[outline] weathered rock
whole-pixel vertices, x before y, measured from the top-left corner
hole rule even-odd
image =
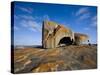
[[[82,42],[87,40],[88,36],[84,34],[76,33],[74,33],[71,29],[67,28],[62,25],[58,24],[54,22],[46,21],[43,22],[42,33],[42,44],[44,48],[53,48],[61,46],[69,45],[74,44],[80,44]]]
[[[62,47],[52,49],[48,49],[44,50],[39,48],[27,48],[23,50],[15,50],[14,57],[15,60],[13,61],[15,62],[14,65],[15,69],[14,67],[14,73],[23,73],[38,72],[59,71],[75,70],[86,69],[93,69],[97,68],[97,46],[95,45],[91,46],[85,45],[78,46],[72,45],[68,46]]]

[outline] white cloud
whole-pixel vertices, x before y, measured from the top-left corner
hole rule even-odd
[[[88,7],[85,7],[80,9],[76,12],[76,14],[74,15],[79,16],[83,14],[88,12]]]
[[[19,17],[22,19],[31,20],[35,20],[35,18],[31,15],[20,15]]]
[[[79,23],[89,19],[91,17],[90,10],[89,12],[88,7],[86,7],[79,9],[75,14],[76,18],[76,22]]]
[[[41,28],[41,23],[36,21],[36,19],[37,19],[39,18],[34,19],[36,18],[30,15],[14,15],[15,18],[20,19],[19,23],[20,25],[21,26],[28,29],[33,31],[37,31],[41,32],[41,30],[42,26]],[[14,25],[16,26],[16,24]],[[16,19],[15,20],[16,22]],[[16,29],[17,29],[18,28],[16,28]]]
[[[21,20],[20,23],[21,26],[24,27],[28,27],[27,22],[27,20]]]
[[[41,24],[40,23],[33,20],[22,20],[20,23],[21,26],[33,31],[37,31],[41,32]]]
[[[33,28],[38,30],[38,28],[39,24],[37,22],[33,21],[28,21],[29,26]]]
[[[38,23],[37,20],[44,21],[42,20],[46,20],[50,21],[50,17],[47,15],[44,15],[41,17],[34,16],[36,17],[28,16],[24,16],[23,15],[24,19],[22,23],[22,26],[25,27],[29,28],[29,30],[42,32],[42,25],[39,21]],[[28,18],[26,21],[25,18]]]
[[[90,24],[92,27],[97,27],[97,23],[98,22],[94,21]]]
[[[18,15],[14,15],[14,20],[17,19],[19,19]]]
[[[44,15],[43,18],[43,20],[46,20],[50,21],[50,17],[48,15]]]
[[[93,16],[90,20],[90,22],[89,27],[85,27],[84,30],[89,31],[87,30],[92,30],[92,28],[97,27],[97,16]]]
[[[26,12],[30,14],[33,12],[33,9],[29,7],[25,8],[26,7],[17,6],[18,8],[24,12]]]
[[[91,18],[91,22],[90,26],[95,27],[97,27],[97,16],[95,16]]]
[[[91,29],[87,27],[85,28],[83,29],[85,30],[89,30]]]
[[[79,16],[80,17],[76,20],[80,21],[90,18],[90,13],[84,13],[83,15]]]
[[[49,16],[48,15],[44,15],[41,17],[34,16],[34,17],[31,15],[15,15],[15,17],[16,17],[21,20],[19,21],[20,27],[23,27],[28,29],[29,30],[37,32],[35,31],[37,31],[41,32],[42,30],[42,22],[40,21],[46,20],[50,20]]]
[[[20,29],[16,26],[14,26],[14,30],[18,30]]]
[[[32,28],[31,26],[29,29],[30,30],[34,32],[37,32],[37,30]]]
[[[93,21],[96,20],[97,20],[97,16],[94,16],[92,19]]]
[[[88,7],[85,7],[80,9],[75,13],[76,19],[77,17],[76,22],[79,23],[84,22],[88,20],[88,22],[90,22],[89,26],[90,28],[93,27],[97,27],[97,16],[95,15],[96,16],[91,16],[91,13],[88,9]],[[84,30],[89,30],[89,28],[84,28]]]

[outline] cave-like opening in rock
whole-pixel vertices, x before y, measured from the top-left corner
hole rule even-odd
[[[64,37],[61,39],[60,40],[58,44],[60,46],[62,46],[71,45],[73,41],[72,41],[70,37]]]

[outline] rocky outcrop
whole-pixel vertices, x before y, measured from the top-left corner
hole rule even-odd
[[[67,28],[62,25],[58,24],[54,22],[49,21],[45,21],[43,22],[42,33],[42,42],[43,48],[53,48],[66,45],[76,44],[80,44],[82,42],[87,40],[88,36],[84,34],[76,33],[74,33],[71,29]],[[85,39],[82,39],[83,38]]]
[[[29,48],[19,49],[19,48],[14,50],[14,73],[25,73],[40,72],[47,72],[60,71],[75,70],[90,69],[96,69],[97,67],[97,46],[95,45],[90,46],[86,45],[80,45],[74,46],[76,45],[72,45],[68,46],[62,47],[50,49],[36,48]]]

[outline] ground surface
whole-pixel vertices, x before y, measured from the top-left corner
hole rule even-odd
[[[52,49],[35,48],[16,48],[14,51],[14,72],[17,73],[22,73],[37,72],[43,72],[58,71],[74,70],[89,69],[95,69],[97,66],[97,46],[93,45],[95,46],[89,46],[85,45],[81,46],[74,46],[70,45],[72,46],[61,47]]]

